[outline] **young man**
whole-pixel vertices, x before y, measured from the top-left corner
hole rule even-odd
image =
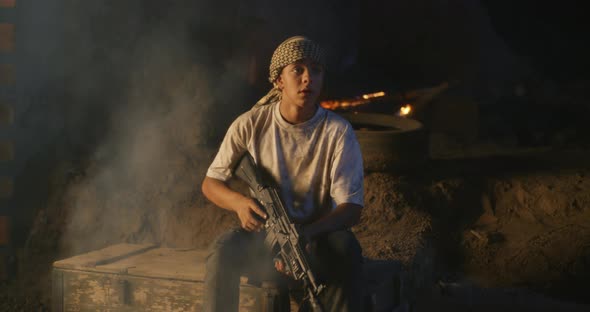
[[[278,190],[292,220],[302,225],[303,235],[313,248],[309,249],[314,262],[312,267],[318,279],[327,286],[319,298],[324,311],[360,311],[362,291],[360,287],[361,248],[349,228],[358,222],[363,204],[363,167],[360,148],[351,125],[345,119],[319,106],[318,99],[323,84],[325,64],[324,53],[316,43],[305,37],[297,36],[288,39],[279,45],[272,56],[269,79],[275,87],[249,111],[238,117],[229,128],[216,157],[210,166],[201,188],[206,197],[218,206],[236,213],[243,228],[225,233],[212,245],[206,266],[204,311],[237,311],[240,275],[254,270],[259,271],[272,266],[272,257],[264,252],[262,229],[266,215],[255,200],[231,189],[226,183],[232,176],[232,170],[243,155],[249,151],[258,166],[266,172]],[[283,271],[283,264],[279,261],[273,264],[278,271]]]

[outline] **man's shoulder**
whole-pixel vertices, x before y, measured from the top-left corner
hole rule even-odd
[[[336,113],[330,110],[325,109],[326,113],[326,121],[328,128],[337,130],[339,131],[352,130],[352,126],[350,122],[345,118],[339,114]]]
[[[277,103],[270,103],[270,104],[255,106],[245,113],[247,113],[251,115],[249,116],[256,117],[272,115],[273,109],[276,104],[277,106]]]
[[[261,119],[265,119],[272,115],[272,108],[273,104],[265,105],[254,107],[238,116],[235,121],[235,123],[240,124],[250,124],[255,123]]]

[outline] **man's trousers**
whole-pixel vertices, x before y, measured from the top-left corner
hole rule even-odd
[[[252,279],[261,281],[270,280],[280,285],[285,296],[287,278],[275,270],[273,262],[274,255],[264,246],[264,233],[253,233],[240,229],[236,229],[223,234],[211,245],[206,262],[204,312],[229,312],[238,311],[240,276],[247,276]],[[318,235],[315,239],[315,245],[309,256],[311,267],[318,281],[327,287],[320,293],[319,300],[324,312],[353,312],[361,311],[362,299],[362,250],[354,234],[348,230],[342,230]]]

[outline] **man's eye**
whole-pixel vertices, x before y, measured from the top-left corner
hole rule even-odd
[[[302,67],[294,67],[292,70],[293,73],[298,74],[302,74],[304,71]]]

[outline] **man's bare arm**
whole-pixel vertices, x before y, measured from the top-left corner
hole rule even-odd
[[[265,219],[266,219],[266,215],[264,212],[253,199],[231,189],[225,182],[209,177],[205,177],[202,186],[202,192],[209,200],[219,207],[236,212],[243,228],[249,231],[258,231],[262,229],[263,223],[253,215],[256,214]]]

